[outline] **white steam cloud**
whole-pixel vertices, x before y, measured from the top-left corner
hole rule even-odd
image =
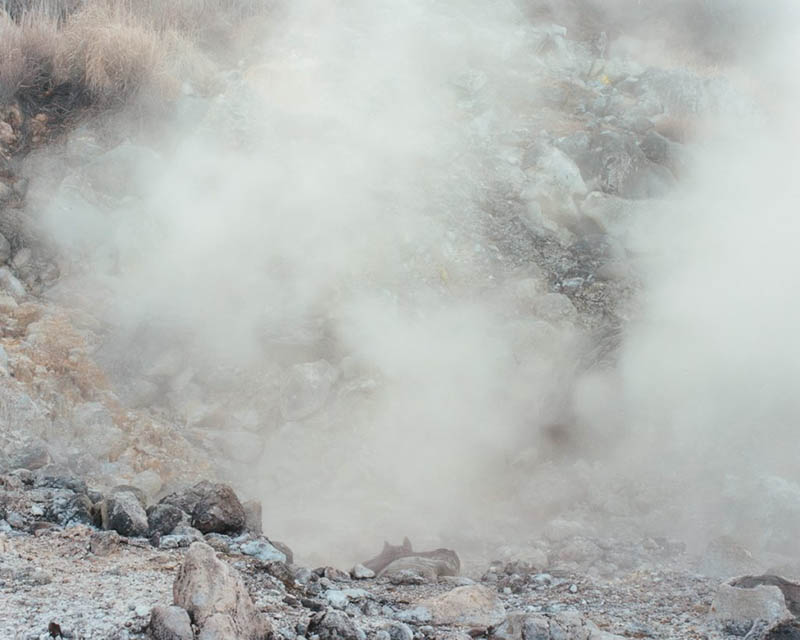
[[[171,410],[239,462],[225,464],[229,473],[265,502],[265,526],[272,536],[294,540],[303,554],[324,548],[354,559],[388,536],[417,535],[435,544],[514,523],[519,533],[587,502],[587,495],[654,483],[653,496],[675,490],[649,525],[705,536],[742,522],[716,496],[730,475],[742,476],[755,492],[764,473],[800,482],[793,442],[800,406],[794,387],[800,376],[798,226],[799,187],[791,169],[799,134],[788,105],[797,106],[797,94],[761,100],[758,117],[720,119],[693,149],[690,169],[673,195],[635,221],[626,251],[644,253],[639,265],[644,283],[637,314],[625,332],[618,367],[587,371],[579,363],[588,335],[574,326],[575,310],[552,292],[539,266],[509,260],[490,237],[486,202],[496,185],[524,182],[523,151],[508,141],[522,129],[533,135],[553,124],[535,99],[547,86],[548,53],[541,34],[513,2],[327,2],[304,0],[279,6],[263,46],[228,79],[229,92],[210,101],[192,97],[154,158],[131,149],[130,195],[123,205],[98,202],[96,194],[114,180],[91,164],[80,171],[94,178],[95,196],[63,184],[44,221],[69,252],[83,251],[87,266],[61,287],[98,292],[92,308],[114,327],[102,354],[134,398],[134,378],[163,372]],[[798,69],[759,67],[797,58],[775,34],[779,48],[731,69],[732,77],[781,86]],[[318,399],[295,389],[296,376],[312,375]],[[672,505],[683,502],[686,508],[676,520]],[[249,451],[254,433],[264,450]]]

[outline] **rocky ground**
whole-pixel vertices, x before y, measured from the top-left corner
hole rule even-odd
[[[277,322],[258,305],[259,350],[230,360],[206,346],[237,331],[236,314],[214,315],[221,302],[179,295],[188,280],[168,279],[182,268],[147,262],[164,232],[157,214],[165,183],[179,194],[212,180],[219,166],[189,180],[173,168],[211,148],[221,156],[263,143],[264,129],[287,120],[282,81],[304,67],[294,42],[277,40],[269,49],[287,68],[246,60],[219,75],[220,93],[209,97],[188,86],[161,125],[130,130],[129,113],[87,118],[68,131],[48,131],[48,113],[13,100],[0,108],[0,591],[0,638],[82,638],[384,640],[466,637],[533,640],[796,638],[800,575],[794,554],[800,518],[800,486],[775,474],[761,478],[762,502],[749,506],[758,531],[736,532],[758,547],[752,555],[737,537],[717,537],[698,548],[654,533],[670,518],[669,487],[614,482],[582,459],[581,434],[563,426],[564,412],[546,412],[542,441],[514,443],[502,466],[476,471],[459,459],[449,472],[497,473],[502,491],[485,496],[486,511],[465,510],[459,532],[440,535],[451,551],[388,545],[377,557],[350,569],[355,549],[383,526],[380,518],[348,517],[337,531],[325,529],[322,513],[344,495],[375,511],[403,494],[390,448],[370,431],[381,400],[392,391],[392,377],[358,358],[334,328],[343,318],[324,309],[363,280],[405,302],[430,295],[439,302],[489,301],[492,323],[508,334],[514,381],[556,380],[555,406],[580,373],[613,368],[621,336],[637,308],[642,269],[648,258],[650,221],[689,172],[695,152],[715,119],[763,117],[763,107],[740,76],[684,59],[656,64],[608,49],[608,35],[537,20],[513,32],[524,61],[504,70],[467,68],[451,79],[459,134],[466,140],[471,192],[431,223],[432,239],[383,270],[365,258],[360,273],[343,275],[298,314]],[[240,302],[258,280],[224,267],[241,247],[211,244],[190,255],[191,272]],[[269,528],[293,517],[304,523],[302,539],[271,540]],[[213,201],[220,209],[259,182],[258,176]],[[142,300],[157,311],[129,323],[127,312]],[[210,321],[188,331],[182,323],[184,308]],[[267,77],[276,97],[265,111],[260,92]],[[513,516],[521,504],[535,513],[536,527]],[[419,532],[429,524],[410,509],[403,517]],[[298,129],[331,126],[312,112]],[[166,301],[149,284],[168,277]],[[462,183],[459,165],[441,191]],[[397,280],[416,283],[412,291],[393,288]]]
[[[0,570],[0,629],[3,637],[28,639],[53,637],[47,627],[55,622],[64,638],[264,638],[352,640],[367,638],[493,638],[610,640],[614,638],[794,638],[799,630],[789,623],[800,610],[800,584],[766,574],[750,553],[728,538],[714,541],[698,559],[687,554],[682,543],[661,539],[609,540],[587,537],[576,523],[559,522],[537,546],[515,552],[515,559],[484,562],[474,558],[462,569],[457,552],[443,549],[420,552],[407,539],[401,546],[385,545],[381,553],[346,571],[333,567],[306,568],[295,564],[291,548],[260,533],[260,504],[242,505],[228,486],[206,482],[168,495],[151,505],[135,487],[120,486],[103,496],[75,478],[46,476],[21,470],[4,477]],[[721,577],[756,571],[759,576],[724,583]],[[793,569],[785,564],[780,570],[790,576]]]

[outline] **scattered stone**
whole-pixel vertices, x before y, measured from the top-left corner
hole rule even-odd
[[[329,604],[335,608],[339,609],[343,609],[352,602],[364,599],[368,597],[368,593],[362,589],[345,589],[343,590],[330,590],[326,592],[325,597]]]
[[[266,640],[272,635],[272,628],[268,620],[256,610],[240,576],[232,567],[217,559],[212,547],[200,542],[191,544],[173,586],[174,604],[186,609],[194,623],[201,628],[201,633],[208,622],[210,630],[232,630],[236,635],[220,636],[222,638],[239,638],[243,640]]]
[[[317,613],[311,619],[308,626],[308,633],[317,635],[320,640],[359,640],[359,636],[358,631],[353,621],[346,613],[336,610],[329,610],[329,611]]]
[[[287,562],[286,556],[272,545],[265,537],[260,539],[252,540],[240,545],[240,549],[243,554],[255,557],[256,559],[265,564],[276,561],[281,562]]]
[[[384,630],[388,633],[390,640],[413,640],[414,634],[410,627],[408,625],[401,622],[390,622],[385,625]]]
[[[194,636],[191,626],[191,621],[189,615],[185,609],[177,606],[155,606],[151,611],[151,615],[148,630],[153,640],[193,640]]]
[[[351,570],[350,574],[352,578],[357,580],[368,579],[374,578],[376,576],[375,572],[361,564],[356,564]]]
[[[430,576],[423,575],[414,570],[404,569],[393,571],[391,573],[385,576],[393,585],[421,585],[431,580]]]
[[[417,606],[396,613],[394,617],[401,621],[417,625],[431,622],[432,618],[431,611],[425,607]]]

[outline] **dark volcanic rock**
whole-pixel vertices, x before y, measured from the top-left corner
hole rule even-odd
[[[160,503],[174,505],[191,516],[191,525],[203,533],[239,533],[244,529],[246,520],[245,510],[232,488],[226,484],[203,481],[190,488],[171,494],[162,499]]]
[[[148,520],[150,534],[158,533],[160,535],[166,535],[172,532],[178,524],[189,524],[189,516],[179,508],[171,504],[159,503],[148,508],[146,512]]]
[[[125,536],[138,537],[147,536],[149,529],[146,513],[134,493],[129,492],[119,492],[108,497],[101,505],[102,524],[104,529],[111,529]]]
[[[203,533],[215,532],[220,533],[239,533],[245,526],[245,512],[235,493],[229,486],[222,484],[215,484],[211,490],[205,494],[197,504],[192,514],[192,525]]]
[[[44,473],[36,476],[34,483],[34,488],[68,489],[75,492],[86,494],[88,489],[86,483],[81,479],[69,475],[51,474]]]
[[[87,494],[76,494],[67,499],[62,509],[58,515],[58,521],[65,526],[77,524],[94,525],[94,517],[92,509],[93,505]]]

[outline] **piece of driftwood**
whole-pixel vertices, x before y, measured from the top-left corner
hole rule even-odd
[[[373,571],[379,577],[386,574],[404,570],[416,572],[428,578],[433,578],[441,576],[457,576],[460,572],[460,561],[458,555],[453,550],[442,548],[426,552],[414,551],[410,541],[406,536],[401,545],[394,546],[385,541],[383,549],[377,556],[362,563],[366,567]]]

